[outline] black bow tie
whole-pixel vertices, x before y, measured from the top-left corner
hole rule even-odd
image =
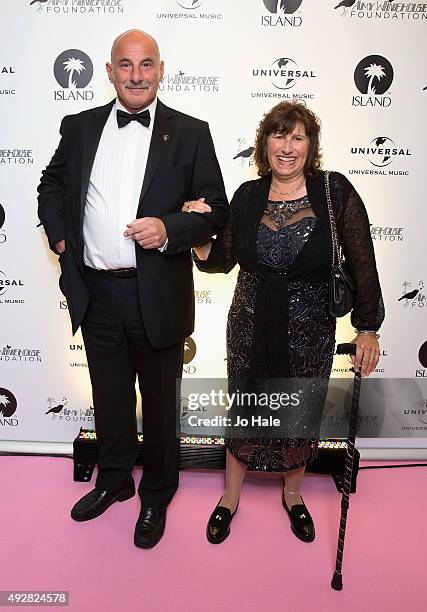
[[[125,126],[132,121],[137,121],[144,126],[148,128],[150,124],[150,113],[148,109],[141,112],[133,114],[125,112],[121,110],[117,110],[117,119],[118,127],[121,128]]]

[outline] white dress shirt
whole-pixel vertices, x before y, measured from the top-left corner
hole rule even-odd
[[[101,136],[91,173],[86,198],[83,223],[84,251],[84,264],[95,269],[112,269],[136,267],[135,241],[123,236],[127,224],[135,220],[138,207],[151,139],[157,102],[157,97],[148,107],[151,120],[148,128],[133,120],[123,128],[118,127],[116,113],[118,109],[128,112],[117,99],[111,110]]]

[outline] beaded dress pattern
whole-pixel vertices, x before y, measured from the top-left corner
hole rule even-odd
[[[334,348],[335,322],[328,314],[328,285],[324,282],[291,281],[288,286],[289,298],[289,327],[288,332],[290,376],[329,379]],[[251,469],[271,472],[292,470],[307,464],[316,457],[318,439],[274,438],[232,438],[225,441],[229,451]],[[229,378],[243,379],[247,378],[254,337],[254,311],[258,278],[254,273],[240,270],[235,291],[228,317],[227,330],[227,361]],[[258,230],[257,243],[258,261],[274,271],[286,272],[310,236],[316,224],[316,217],[306,217],[276,231],[261,222]]]

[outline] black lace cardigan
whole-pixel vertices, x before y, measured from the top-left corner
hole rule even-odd
[[[260,179],[243,183],[236,191],[231,202],[231,214],[227,224],[213,241],[209,257],[205,262],[195,257],[195,263],[200,271],[229,273],[238,262],[241,268],[256,273],[261,280],[257,294],[255,317],[255,348],[252,363],[252,373],[257,376],[282,377],[287,375],[287,334],[288,314],[287,281],[292,280],[303,280],[320,281],[329,279],[332,260],[331,235],[324,181],[324,172],[320,171],[315,177],[307,177],[307,193],[312,207],[318,218],[314,231],[286,274],[274,272],[258,263],[256,249],[257,234],[260,222],[266,206],[271,182],[271,173]],[[356,298],[350,321],[358,330],[378,330],[384,318],[384,308],[367,213],[361,198],[345,176],[336,172],[330,172],[331,199],[337,226],[339,241],[356,285]]]

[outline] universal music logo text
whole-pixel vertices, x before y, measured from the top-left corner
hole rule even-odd
[[[316,72],[310,67],[300,65],[293,58],[287,57],[279,57],[269,66],[265,66],[257,67],[252,69],[252,77],[263,83],[269,82],[277,91],[275,92],[269,91],[251,92],[252,97],[291,99],[314,99],[314,94],[310,91],[304,91],[305,87],[311,88],[317,76]],[[294,88],[299,91],[290,91]]]
[[[0,86],[3,85],[3,75],[13,75],[12,77],[13,79],[16,73],[15,66],[0,65]],[[5,89],[0,88],[0,95],[15,95],[17,90],[9,88],[3,88]],[[7,80],[6,83],[9,84],[9,80]]]
[[[204,9],[199,11],[204,4],[204,0],[175,0],[178,10],[176,11],[158,11],[156,17],[160,20],[185,20],[188,22],[196,23],[200,20],[205,20],[213,22],[219,22],[222,18],[222,14]],[[212,2],[208,2],[207,6],[212,5]],[[164,0],[165,4],[168,0]]]

